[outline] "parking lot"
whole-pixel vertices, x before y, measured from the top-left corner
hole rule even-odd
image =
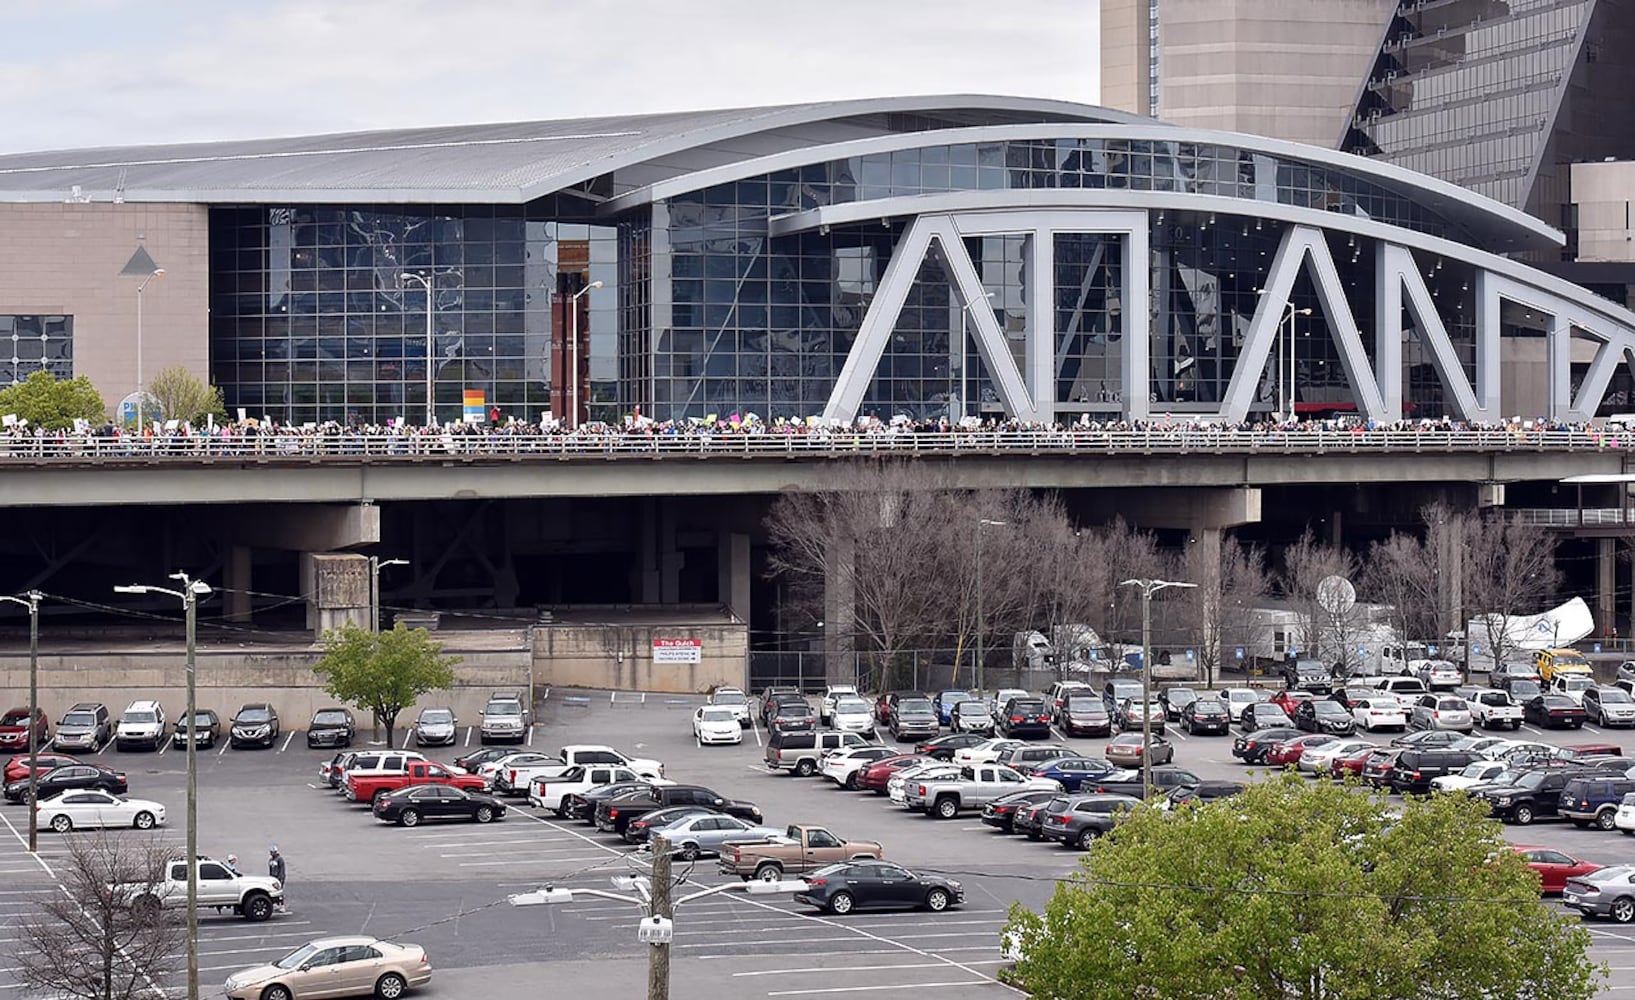
[[[635,939],[636,906],[592,898],[529,908],[511,907],[505,897],[547,884],[611,889],[610,877],[630,872],[625,844],[588,826],[557,820],[515,799],[505,821],[485,826],[464,823],[406,829],[387,826],[318,785],[318,767],[331,753],[310,750],[296,733],[267,750],[210,750],[200,754],[200,850],[207,855],[238,854],[246,871],[264,872],[268,846],[276,843],[288,861],[288,911],[261,925],[207,913],[201,919],[200,960],[203,988],[210,994],[233,971],[276,957],[314,936],[359,932],[426,946],[438,973],[424,995],[502,999],[535,995],[542,977],[580,976],[610,997],[638,995],[645,989],[646,947]],[[845,837],[880,840],[890,858],[912,869],[944,874],[964,883],[966,905],[943,913],[869,911],[836,918],[782,897],[724,893],[689,902],[676,912],[672,996],[746,998],[935,992],[961,999],[1015,994],[993,978],[1002,965],[997,933],[1014,901],[1038,907],[1079,861],[1078,852],[999,834],[971,817],[942,822],[892,807],[883,797],[840,791],[823,779],[770,774],[760,762],[763,730],[746,731],[743,746],[697,747],[689,729],[694,699],[603,694],[580,699],[548,698],[529,740],[537,750],[575,743],[605,743],[666,762],[668,776],[759,804],[769,825],[819,822]],[[58,890],[54,873],[65,853],[64,836],[42,831],[40,859],[27,856],[22,806],[0,807],[0,915],[0,951],[16,950],[17,919]],[[109,748],[97,761],[127,771],[132,797],[157,799],[170,809],[165,842],[181,843],[185,777],[183,753],[120,753]],[[1600,863],[1635,862],[1635,840],[1557,823],[1507,829],[1515,841],[1551,846]],[[1178,764],[1206,778],[1242,778],[1246,769],[1232,758],[1230,737],[1188,737],[1171,729]],[[1607,997],[1635,991],[1635,928],[1596,923],[1596,958],[1612,968]],[[1605,739],[1631,746],[1635,738],[1589,726],[1577,731],[1518,734],[1553,744]],[[726,882],[711,860],[700,860],[677,895]],[[0,1000],[32,999],[6,969],[0,972]],[[462,731],[457,746],[427,753],[445,762],[479,743]],[[1053,738],[1098,755],[1105,739],[1063,739]]]

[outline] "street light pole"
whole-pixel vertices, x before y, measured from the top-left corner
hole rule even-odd
[[[380,560],[378,556],[371,555],[369,559],[370,575],[370,616],[371,632],[379,634],[380,628],[380,572],[385,568],[393,566],[406,566],[410,564],[408,560],[398,559]]]
[[[983,574],[983,536],[982,527],[987,526],[1006,526],[1009,522],[979,517],[976,532],[976,605],[977,615],[976,660],[974,675],[976,679],[976,687],[979,692],[985,690],[984,682],[985,678],[984,649],[985,624]]]
[[[654,836],[652,846],[652,861],[650,918],[671,920],[674,916],[671,892],[673,888],[671,846],[666,837]],[[668,1000],[670,975],[670,945],[667,941],[650,944],[648,987],[648,1000]]]
[[[131,594],[161,593],[180,599],[183,605],[186,625],[186,702],[184,718],[188,728],[186,751],[187,780],[186,796],[187,922],[187,1000],[199,1000],[198,912],[197,781],[196,658],[196,620],[197,598],[211,594],[211,588],[202,581],[191,579],[185,572],[171,573],[170,578],[182,582],[181,590],[151,585],[115,586],[115,592]]]
[[[1143,799],[1151,791],[1151,682],[1153,662],[1151,643],[1150,604],[1153,593],[1168,588],[1195,588],[1196,584],[1147,578],[1122,581],[1118,586],[1132,586],[1140,589],[1142,604],[1142,684],[1143,691],[1142,714],[1142,763]]]
[[[0,602],[15,603],[28,609],[30,624],[29,658],[29,777],[26,801],[29,807],[28,824],[28,849],[31,854],[37,854],[38,820],[38,811],[36,803],[38,760],[38,658],[39,604],[44,595],[36,590],[31,590],[21,597],[0,595]]]
[[[571,367],[569,383],[571,394],[571,416],[569,424],[570,428],[578,428],[580,420],[579,351],[579,326],[578,322],[579,300],[593,290],[602,288],[605,284],[600,279],[591,282],[572,295],[569,301],[570,325],[570,351]]]
[[[156,268],[142,280],[137,289],[136,328],[136,385],[135,390],[136,402],[135,424],[139,429],[143,422],[143,405],[144,389],[143,366],[143,294],[147,286],[154,278],[163,276],[166,270],[162,268]]]
[[[979,302],[971,302],[961,305],[960,371],[960,417],[968,416],[967,364],[969,353],[969,346],[967,322],[972,306],[980,304]],[[996,293],[990,292],[985,294],[984,300],[992,300]]]
[[[1291,301],[1286,304],[1288,333],[1287,346],[1287,374],[1288,378],[1287,403],[1287,418],[1291,423],[1295,418],[1295,327],[1294,316],[1299,315],[1309,316],[1313,314],[1311,308],[1296,309]],[[1281,396],[1282,373],[1278,376]]]
[[[426,296],[426,359],[427,363],[425,417],[424,426],[430,428],[436,425],[434,392],[435,356],[435,343],[434,321],[435,301],[434,274],[403,272],[400,276],[400,282],[415,281],[424,288]]]

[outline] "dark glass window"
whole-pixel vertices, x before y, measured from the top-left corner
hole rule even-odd
[[[60,380],[73,378],[73,317],[64,315],[0,315],[0,385],[8,385],[23,381],[35,371],[47,371]]]

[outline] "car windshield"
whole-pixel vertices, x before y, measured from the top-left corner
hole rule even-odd
[[[521,702],[513,701],[489,702],[484,714],[502,716],[520,716],[522,712]]]
[[[735,713],[729,708],[724,707],[720,708],[705,708],[700,716],[704,721],[715,722],[736,722]]]
[[[442,709],[431,709],[422,712],[419,718],[421,724],[452,724],[454,720],[453,711]]]
[[[1530,789],[1536,787],[1544,781],[1548,773],[1541,771],[1535,771],[1523,774],[1515,781],[1515,785],[1519,788],[1525,788]]]
[[[317,712],[312,720],[314,724],[344,724],[347,720],[346,713],[342,710],[326,710]]]
[[[23,725],[27,723],[30,714],[25,710],[8,712],[2,717],[0,717],[0,725]]]
[[[152,723],[156,721],[155,713],[148,711],[131,711],[126,713],[122,718],[123,722],[138,724],[148,723]]]
[[[929,700],[920,698],[900,699],[897,706],[898,712],[932,712],[932,705]]]
[[[1175,705],[1182,705],[1198,699],[1197,695],[1194,691],[1184,688],[1171,689],[1167,694],[1169,702]]]
[[[301,947],[273,963],[275,967],[288,970],[297,969],[315,954],[318,950],[312,943]]]
[[[790,716],[807,715],[813,714],[810,706],[804,702],[789,702],[780,705],[778,708],[778,715]]]
[[[1198,698],[1194,702],[1194,711],[1203,713],[1220,712],[1224,712],[1227,707],[1218,700]]]
[[[1139,683],[1131,681],[1114,681],[1113,686],[1113,692],[1115,700],[1124,700],[1139,697],[1142,691],[1142,687]]]
[[[1562,677],[1561,685],[1563,690],[1570,691],[1581,691],[1593,686],[1593,679],[1588,677],[1571,675]]]
[[[974,700],[960,701],[956,706],[961,716],[972,716],[989,714],[989,709],[986,703]]]
[[[738,705],[747,704],[747,697],[740,692],[732,691],[717,691],[712,697],[713,703],[723,705]]]
[[[245,708],[238,714],[237,721],[243,723],[260,723],[270,721],[271,715],[268,709],[262,708]]]
[[[946,705],[950,705],[970,699],[969,692],[962,690],[949,690],[941,692],[940,697],[941,701]]]
[[[870,710],[867,703],[859,699],[844,699],[836,702],[834,709],[835,714],[867,714]]]
[[[1312,702],[1314,714],[1325,715],[1342,715],[1346,714],[1343,706],[1336,702],[1324,700]]]
[[[1536,695],[1542,690],[1536,682],[1528,680],[1512,681],[1510,685],[1510,692],[1513,697],[1525,699]]]
[[[96,724],[96,718],[93,713],[85,712],[70,712],[62,720],[61,725],[72,726],[92,726]]]
[[[1604,688],[1599,693],[1599,699],[1603,704],[1612,703],[1630,703],[1632,700],[1629,694],[1618,688]]]
[[[1476,762],[1466,766],[1461,772],[1461,776],[1469,778],[1480,778],[1490,769],[1490,764],[1483,762]]]
[[[199,712],[194,715],[191,724],[197,726],[207,726],[211,725],[213,720],[207,713]],[[189,720],[185,717],[178,721],[178,725],[184,728],[189,726]]]
[[[1105,714],[1105,707],[1099,699],[1080,695],[1076,697],[1069,698],[1066,704],[1068,712],[1081,712],[1091,714]]]

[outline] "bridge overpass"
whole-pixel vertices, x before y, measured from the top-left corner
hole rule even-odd
[[[177,436],[128,440],[92,438],[0,440],[0,507],[279,503],[340,503],[537,498],[758,495],[833,487],[837,468],[857,461],[916,460],[939,470],[949,483],[970,488],[1021,486],[1046,489],[1239,488],[1365,483],[1486,484],[1553,482],[1575,475],[1629,473],[1635,438],[1574,428],[1531,431],[1442,429],[1243,431],[1213,427],[1154,428],[1139,430],[680,435],[270,435],[234,438]]]

